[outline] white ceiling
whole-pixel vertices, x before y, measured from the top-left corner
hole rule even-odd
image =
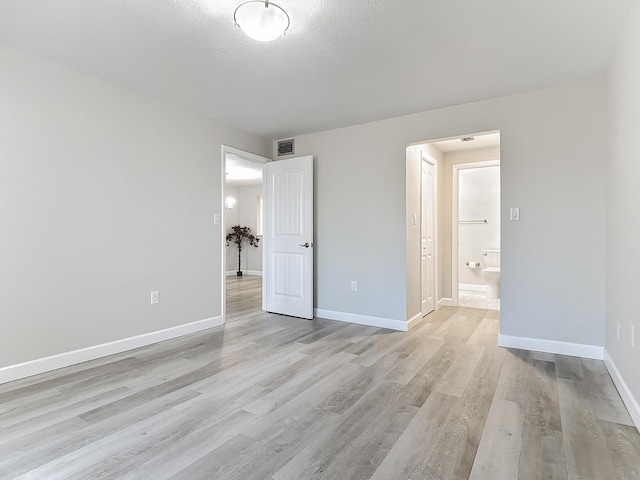
[[[0,1],[0,42],[132,89],[172,101],[239,128],[274,139],[333,128],[576,81],[605,74],[619,32],[633,0],[356,0],[276,0],[291,16],[291,26],[286,36],[268,44],[252,41],[233,25],[232,15],[240,0],[4,0]]]
[[[236,155],[227,153],[225,158],[226,178],[226,184],[233,186],[262,185],[262,180],[263,164],[248,160],[245,159]]]
[[[443,153],[463,150],[467,150],[500,146],[500,132],[494,132],[492,133],[467,135],[450,139],[428,142],[433,146]],[[462,138],[474,139],[473,140],[463,141]]]

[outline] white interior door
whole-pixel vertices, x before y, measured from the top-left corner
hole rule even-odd
[[[421,312],[423,316],[435,310],[435,203],[434,186],[435,166],[431,164],[427,161],[423,159],[422,164],[421,195],[421,272],[422,277],[421,286]]]
[[[306,156],[297,158],[267,163],[265,167],[264,230],[265,274],[264,283],[264,310],[271,312],[309,319],[313,317],[313,156]]]

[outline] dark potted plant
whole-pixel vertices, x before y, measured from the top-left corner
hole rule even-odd
[[[242,276],[243,274],[241,270],[241,258],[242,244],[244,240],[247,240],[251,246],[257,247],[260,239],[252,234],[250,227],[236,225],[230,228],[232,231],[226,235],[226,246],[228,247],[231,242],[236,243],[238,250],[238,267],[237,276]]]

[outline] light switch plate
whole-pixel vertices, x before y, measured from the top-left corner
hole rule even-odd
[[[510,210],[510,220],[514,221],[518,221],[520,219],[519,208],[520,207],[512,207]]]

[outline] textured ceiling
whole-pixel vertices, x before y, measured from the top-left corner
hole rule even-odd
[[[286,36],[268,44],[252,41],[233,25],[232,13],[241,0],[0,0],[0,42],[138,91],[176,102],[210,117],[271,139],[318,131],[581,80],[604,74],[632,0],[401,0],[384,2],[367,0],[276,0],[291,16],[291,26]]]

